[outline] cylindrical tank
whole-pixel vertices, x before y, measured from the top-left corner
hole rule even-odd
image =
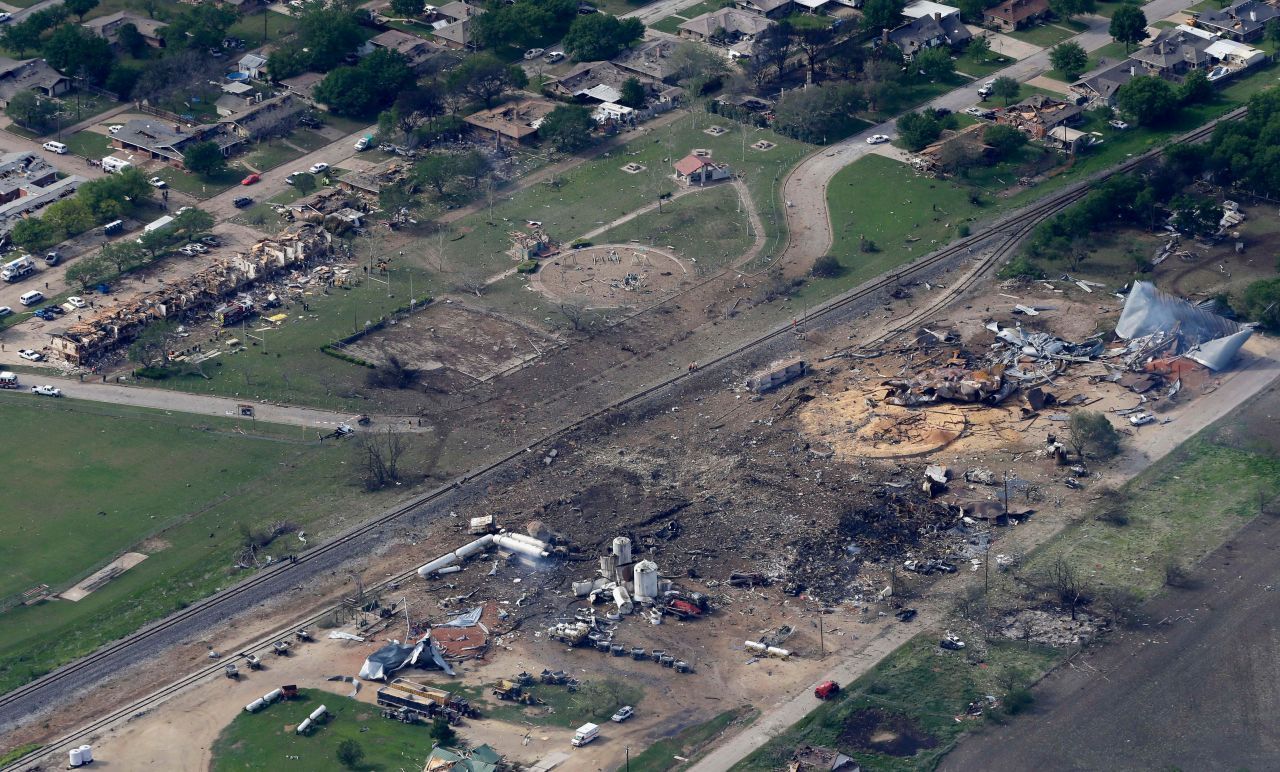
[[[296,733],[300,735],[305,734],[309,729],[312,723],[311,719],[308,718],[303,720],[296,728]]]
[[[261,698],[259,698],[246,705],[244,709],[248,712],[253,713],[265,707],[267,703]]]
[[[635,593],[635,599],[640,602],[653,602],[658,595],[658,566],[652,561],[645,560],[636,564],[634,571],[635,581],[634,585]]]
[[[454,553],[458,559],[464,560],[487,549],[494,539],[494,536],[487,534],[469,543],[458,549]]]
[[[789,658],[791,651],[782,648],[770,646],[766,650],[767,654],[771,656],[783,659]]]
[[[86,744],[79,747],[80,752],[81,751],[83,764],[92,763],[94,759],[91,745]]]
[[[601,555],[599,560],[600,566],[600,571],[602,575],[612,580],[615,574],[617,566],[617,557],[611,554]]]
[[[541,550],[547,550],[550,545],[544,541],[529,535],[513,532],[504,531],[501,535],[508,538],[517,540],[531,545],[537,547]]]
[[[463,570],[461,565],[454,564],[440,569],[437,572],[438,575],[443,575],[461,572]]]
[[[325,705],[321,705],[313,711],[308,717],[313,721],[317,721],[325,716],[327,710]]]
[[[549,556],[549,552],[534,545],[502,535],[495,535],[489,538],[492,538],[492,543],[504,549],[536,558],[545,558]]]
[[[453,553],[448,553],[420,567],[417,572],[419,576],[424,578],[436,572],[442,568],[446,567],[456,562],[457,556]]]
[[[628,592],[625,587],[621,585],[615,585],[613,589],[613,597],[620,613],[625,614],[630,614],[635,609]]]
[[[77,748],[69,749],[69,767],[81,767],[83,763],[81,750]]]
[[[612,543],[612,553],[617,559],[618,565],[625,565],[632,562],[632,544],[630,538],[623,536],[619,536],[614,539]]]
[[[262,699],[267,703],[272,703],[282,696],[282,690],[278,688],[265,694]]]
[[[747,650],[757,653],[766,653],[768,647],[763,643],[752,641],[745,641],[744,645]]]

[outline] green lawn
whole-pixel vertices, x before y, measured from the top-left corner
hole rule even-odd
[[[241,161],[249,167],[260,172],[265,172],[278,166],[301,157],[306,154],[305,150],[299,150],[282,139],[274,138],[260,142],[250,151],[241,157]]]
[[[0,693],[238,580],[245,574],[231,568],[242,540],[241,525],[259,529],[280,518],[297,523],[316,539],[391,503],[391,495],[362,493],[346,469],[351,450],[339,443],[316,443],[314,430],[181,415],[67,399],[38,399],[20,392],[0,394],[0,423],[12,437],[38,437],[42,448],[59,448],[58,452],[32,452],[30,444],[12,442],[0,447],[0,455],[10,470],[10,489],[24,493],[0,501],[0,600],[42,583],[60,592],[128,550],[148,554],[149,558],[78,602],[56,601],[29,607],[17,606],[0,613]],[[306,548],[293,536],[283,536],[263,552],[280,556]]]
[[[1012,58],[993,53],[980,62],[968,56],[962,56],[956,62],[956,71],[971,76],[978,81],[988,78],[996,72],[1014,63]]]
[[[525,688],[544,704],[533,706],[499,700],[495,697],[487,696],[488,705],[482,709],[486,717],[517,724],[524,723],[565,728],[575,728],[585,722],[608,724],[610,717],[625,704],[639,708],[645,694],[639,687],[614,680],[582,683],[577,692],[569,692],[565,686],[537,684]]]
[[[650,28],[673,35],[678,34],[679,26],[689,19],[679,15],[670,15],[650,25]]]
[[[641,753],[630,757],[628,768],[631,772],[662,772],[687,768],[689,763],[675,761],[675,757],[695,758],[699,750],[703,749],[731,725],[748,726],[760,713],[755,707],[743,706],[720,714],[704,724],[684,728],[669,737],[656,741]]]
[[[331,143],[331,140],[316,132],[309,129],[295,129],[288,137],[290,142],[310,152],[317,150]]]
[[[358,741],[365,754],[358,768],[370,772],[395,772],[399,770],[420,770],[424,765],[433,745],[427,724],[407,724],[382,718],[378,707],[354,699],[315,689],[300,689],[299,699],[278,702],[257,713],[240,712],[222,732],[212,747],[212,772],[276,771],[281,769],[332,770],[346,769],[336,758],[337,745],[348,739]],[[294,728],[322,703],[330,714],[306,736],[296,734]]]
[[[258,47],[267,42],[277,42],[296,31],[298,23],[294,17],[269,10],[265,10],[258,13],[242,16],[228,29],[228,36],[241,38],[246,41],[246,50]],[[238,60],[239,55],[233,53],[229,55]]]
[[[761,772],[783,769],[798,744],[833,747],[853,757],[865,769],[898,771],[932,769],[970,723],[954,720],[970,702],[989,694],[1004,696],[1008,677],[1024,681],[1055,663],[1061,654],[1053,650],[1016,643],[989,644],[982,665],[970,662],[966,653],[940,650],[935,635],[925,633],[911,640],[854,683],[732,768],[736,772]],[[905,716],[920,733],[932,739],[932,747],[923,748],[911,756],[891,756],[860,748],[843,735],[846,724],[866,709],[877,709],[891,715]]]
[[[231,165],[224,172],[209,179],[167,166],[156,172],[170,187],[201,199],[213,197],[238,184],[249,172],[242,167]]]
[[[1086,74],[1104,65],[1112,65],[1127,58],[1124,43],[1112,42],[1090,53],[1085,71]],[[1075,79],[1069,79],[1060,71],[1051,69],[1042,73],[1051,78],[1068,83],[1075,82]]]
[[[723,185],[680,197],[663,206],[662,215],[655,210],[628,221],[592,239],[597,244],[636,242],[660,248],[672,247],[678,255],[696,260],[694,267],[700,273],[708,273],[730,264],[746,252],[755,239],[750,232],[747,214],[739,205],[739,196],[734,188]]]
[[[1040,24],[1030,28],[1008,33],[1004,33],[1011,37],[1044,48],[1049,48],[1072,37],[1077,33],[1065,28],[1065,25],[1057,26],[1050,24]]]
[[[100,133],[86,130],[64,137],[61,141],[68,146],[69,151],[74,154],[85,158],[100,159],[111,154],[112,150],[108,136]]]

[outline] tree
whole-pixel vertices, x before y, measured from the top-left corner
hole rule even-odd
[[[780,133],[802,141],[825,144],[839,139],[850,134],[854,125],[851,116],[862,107],[863,101],[855,85],[847,83],[829,83],[819,86],[788,91],[776,104],[773,128]]]
[[[439,747],[450,747],[457,741],[457,735],[454,729],[450,725],[446,716],[442,714],[438,714],[434,720],[429,734]]]
[[[41,251],[56,244],[60,239],[58,234],[42,218],[34,217],[30,217],[19,220],[13,227],[10,234],[13,243],[28,251],[34,252]]]
[[[584,148],[591,144],[596,124],[589,111],[584,107],[573,105],[560,105],[547,115],[539,128],[539,135],[551,143],[553,147],[562,152],[575,152]]]
[[[1272,19],[1265,25],[1265,36],[1267,40],[1273,44],[1280,44],[1280,19]]]
[[[620,104],[636,109],[643,108],[645,101],[645,90],[643,86],[636,77],[630,77],[623,84],[620,93]]]
[[[109,74],[114,62],[114,55],[107,40],[89,32],[82,27],[74,25],[64,25],[57,28],[42,47],[42,52],[50,65],[60,71],[68,73],[83,73],[93,84],[102,84]]]
[[[272,79],[278,81],[294,77],[307,71],[310,65],[311,55],[300,46],[295,45],[283,44],[270,52],[267,56],[267,69]]]
[[[1068,41],[1051,48],[1049,58],[1053,68],[1062,74],[1067,81],[1075,81],[1088,65],[1088,53],[1077,43]]]
[[[214,217],[206,211],[198,208],[190,207],[180,214],[176,216],[172,224],[176,231],[183,233],[187,238],[192,239],[199,234],[209,231],[215,223]]]
[[[980,24],[983,22],[984,14],[987,4],[984,0],[958,0],[955,4],[959,9],[963,20],[969,23],[976,24]],[[985,39],[985,37],[976,39]]]
[[[1109,34],[1117,41],[1125,44],[1126,54],[1130,51],[1133,45],[1142,41],[1146,36],[1147,19],[1139,6],[1126,4],[1121,4],[1113,14],[1109,28]]]
[[[790,33],[790,23],[785,20],[769,27],[756,38],[755,57],[772,65],[777,73],[777,77],[781,78],[793,49],[793,39]]]
[[[149,45],[134,23],[125,23],[117,29],[117,42],[129,55],[135,58],[142,58],[148,53]]]
[[[979,63],[985,62],[990,56],[992,51],[990,41],[987,36],[983,35],[972,38],[965,50],[965,55],[972,60]]]
[[[1203,69],[1195,69],[1188,72],[1182,83],[1178,88],[1177,93],[1179,101],[1183,104],[1192,104],[1212,101],[1215,93],[1214,88]]]
[[[943,128],[935,113],[929,110],[917,112],[909,112],[897,118],[897,127],[900,137],[910,151],[919,151],[938,139]]]
[[[1177,108],[1178,98],[1172,86],[1162,78],[1155,76],[1137,76],[1119,88],[1116,94],[1116,102],[1121,111],[1133,117],[1139,125],[1150,126],[1157,125],[1170,117]]]
[[[1042,581],[1049,591],[1053,592],[1062,603],[1069,605],[1072,619],[1076,619],[1079,606],[1089,602],[1089,590],[1084,579],[1065,558],[1058,557],[1048,568],[1043,576]]]
[[[7,25],[4,30],[3,39],[6,47],[12,49],[21,57],[28,50],[39,49],[43,28],[38,25],[34,15],[19,23]]]
[[[57,109],[56,104],[51,100],[44,99],[31,90],[21,90],[14,95],[5,109],[6,115],[21,126],[37,133],[43,133],[53,122]]]
[[[1027,140],[1026,135],[1012,126],[1002,125],[988,125],[983,135],[983,142],[992,148],[993,152],[997,159],[1006,159],[1026,144]]]
[[[422,14],[425,8],[425,0],[391,0],[390,7],[400,17],[410,18],[418,16]]]
[[[66,270],[66,278],[68,282],[76,285],[85,290],[113,276],[110,263],[98,256],[86,256],[78,259]]]
[[[360,743],[353,739],[348,738],[343,740],[338,746],[336,750],[336,754],[337,758],[342,765],[350,769],[354,769],[363,760],[365,753]]]
[[[142,247],[135,241],[126,239],[104,245],[99,254],[102,259],[113,266],[117,274],[121,274],[128,270],[141,264],[145,261]]]
[[[817,61],[831,46],[835,38],[834,34],[830,27],[805,26],[805,27],[794,28],[792,33],[798,47],[805,56],[807,67],[807,82],[812,83],[814,80]]]
[[[992,85],[992,94],[1003,99],[1007,105],[1020,94],[1021,87],[1019,83],[1013,78],[1006,76],[1001,76],[994,81]]]
[[[173,229],[169,227],[164,227],[147,232],[142,235],[137,243],[146,251],[152,260],[156,259],[162,251],[169,247],[173,238]]]
[[[494,99],[509,89],[522,88],[529,82],[527,76],[519,66],[506,64],[491,54],[480,53],[468,57],[459,65],[452,69],[448,76],[448,85],[451,90],[482,101],[486,107],[490,107]]]
[[[832,255],[824,255],[816,260],[810,270],[810,274],[816,278],[833,278],[837,277],[843,273],[844,269],[838,259]]]
[[[80,22],[83,22],[85,14],[99,5],[99,0],[64,0],[63,4],[69,12],[75,15]]]
[[[1247,318],[1259,324],[1265,329],[1272,332],[1280,331],[1280,277],[1254,281],[1247,286],[1240,300],[1240,309]]]
[[[378,49],[362,59],[356,67],[340,67],[331,71],[314,91],[315,98],[326,105],[334,112],[347,116],[367,117],[390,105],[395,99],[401,90],[413,82],[414,76],[406,58],[398,52],[385,49]]]
[[[1077,15],[1094,13],[1096,9],[1095,0],[1050,0],[1049,6],[1054,15],[1064,20],[1068,20]]]
[[[414,180],[435,190],[438,196],[444,196],[450,184],[458,177],[459,167],[456,155],[450,153],[438,152],[425,155],[414,165],[413,176]]]
[[[227,169],[226,159],[218,145],[211,141],[204,141],[191,144],[183,153],[183,163],[187,170],[209,179],[223,173]]]
[[[228,30],[238,17],[235,11],[219,3],[204,3],[194,6],[187,6],[161,32],[167,47],[188,48],[202,53],[207,49],[220,46]]]
[[[642,38],[644,33],[644,24],[635,18],[621,19],[609,14],[595,13],[584,16],[579,16],[573,21],[563,39],[565,49],[575,61],[594,61],[611,59],[618,54],[621,49]]]
[[[1104,413],[1088,410],[1074,410],[1071,415],[1068,424],[1068,442],[1082,459],[1086,454],[1105,459],[1115,456],[1120,451],[1120,436]]]
[[[314,3],[309,5],[298,19],[298,47],[308,53],[307,68],[320,72],[327,72],[340,64],[345,57],[355,51],[364,40],[355,13],[346,6]],[[282,77],[272,70],[272,77]]]
[[[473,190],[477,189],[482,181],[488,178],[492,167],[487,156],[483,153],[473,149],[457,157],[456,166],[456,171],[459,178],[466,180],[468,187]]]
[[[81,233],[93,227],[96,221],[94,213],[85,199],[79,196],[75,196],[57,202],[47,207],[43,216],[46,221],[55,231],[71,236]]]
[[[921,72],[928,81],[935,82],[940,82],[951,76],[955,71],[955,65],[947,48],[940,46],[920,51],[914,58],[912,62],[917,71]]]
[[[356,467],[367,490],[379,490],[400,480],[399,465],[408,449],[408,443],[403,434],[392,431],[389,426],[383,433],[368,432],[359,434],[354,448],[357,459]]]
[[[103,85],[106,90],[115,94],[122,100],[129,100],[141,75],[141,70],[136,67],[121,65],[117,65],[111,71]]]
[[[899,26],[901,14],[905,4],[902,0],[866,0],[863,5],[863,29],[868,32],[878,34],[885,29],[892,29]]]
[[[1172,225],[1180,232],[1194,236],[1205,236],[1217,232],[1222,207],[1212,198],[1200,194],[1188,193],[1174,196],[1168,206],[1173,215]]]
[[[316,189],[317,185],[314,175],[308,174],[301,174],[294,178],[294,187],[301,195],[305,196],[310,194]]]
[[[707,47],[691,42],[686,42],[677,45],[669,55],[667,63],[676,81],[682,85],[689,96],[697,98],[709,89],[714,90],[728,71],[724,58]]]

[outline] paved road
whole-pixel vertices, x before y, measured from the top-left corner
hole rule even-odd
[[[33,385],[46,384],[57,386],[70,398],[201,415],[238,418],[241,401],[231,398],[194,394],[164,389],[146,388],[114,383],[39,375],[20,374],[23,390]],[[247,422],[254,419],[272,423],[313,428],[326,433],[341,423],[353,423],[354,414],[259,402],[253,402],[255,418],[243,418]],[[397,431],[420,432],[432,431],[432,427],[419,427],[416,420],[406,416],[371,416],[370,429],[391,428]],[[33,395],[32,399],[50,399]]]
[[[889,120],[832,145],[802,161],[785,179],[783,191],[791,240],[783,254],[783,262],[792,273],[806,273],[813,259],[829,252],[833,241],[828,207],[827,186],[838,171],[866,155],[873,149],[866,144],[866,138],[874,134],[897,136],[895,121]],[[1051,68],[1048,51],[1043,49],[985,79],[981,79],[940,96],[924,106],[958,111],[981,102],[977,92],[982,82],[1004,75],[1024,82]],[[1071,39],[1088,51],[1094,51],[1112,42],[1108,32],[1109,19],[1099,16],[1080,17],[1090,27]],[[1148,19],[1154,22],[1184,9],[1188,0],[1156,0],[1142,7]]]
[[[1171,423],[1154,427],[1160,431],[1143,432],[1141,442],[1142,450],[1125,458],[1124,477],[1133,476],[1170,452],[1203,428],[1232,412],[1256,394],[1280,380],[1280,342],[1256,339],[1251,340],[1239,367],[1224,377],[1222,385],[1211,394],[1177,410]],[[759,720],[712,751],[691,768],[691,772],[724,772],[813,710],[816,705],[811,684],[797,695],[768,709]],[[937,610],[921,607],[920,624],[892,627],[865,648],[850,652],[829,671],[814,682],[833,680],[846,685],[869,671],[920,630],[938,621]],[[1013,764],[960,767],[975,769],[1034,769],[1035,764]],[[1049,734],[1057,731],[1056,725],[1044,727]]]

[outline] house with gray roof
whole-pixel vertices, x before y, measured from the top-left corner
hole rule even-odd
[[[916,54],[925,49],[945,46],[953,49],[962,47],[972,39],[972,34],[962,21],[958,14],[943,16],[936,14],[932,16],[923,16],[884,33],[881,43],[891,43],[900,49],[907,60],[911,60]]]
[[[1089,107],[1115,106],[1115,96],[1119,89],[1139,74],[1147,74],[1135,61],[1123,60],[1096,69],[1084,75],[1069,87],[1073,93],[1085,99]]]
[[[25,91],[31,91],[43,96],[56,97],[69,91],[71,87],[71,79],[63,75],[53,68],[43,59],[15,60],[0,56],[0,107],[7,107],[10,100],[18,93]]]
[[[1195,20],[1195,25],[1226,38],[1242,42],[1251,42],[1259,39],[1263,36],[1267,22],[1280,17],[1280,10],[1273,6],[1257,0],[1242,0],[1220,10],[1208,10],[1201,12]]]
[[[1151,43],[1132,53],[1129,59],[1144,65],[1150,74],[1158,74],[1162,76],[1180,76],[1192,69],[1198,69],[1213,64],[1213,59],[1207,52],[1214,39],[1176,29],[1163,29],[1156,36]]]

